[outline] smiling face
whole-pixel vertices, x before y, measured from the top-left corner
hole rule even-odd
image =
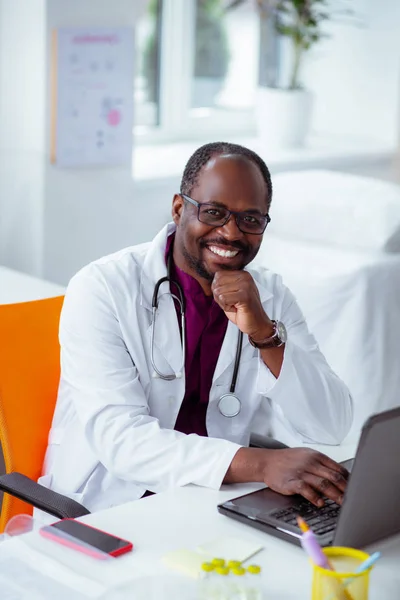
[[[240,270],[253,260],[259,249],[263,236],[245,233],[239,230],[234,214],[223,226],[209,225],[198,220],[198,208],[179,195],[174,195],[172,215],[177,227],[174,248],[174,260],[177,266],[197,279],[204,289],[208,290],[216,272],[223,269]],[[201,204],[210,204],[209,213],[217,215],[220,208],[224,208],[237,212],[249,212],[249,221],[268,212],[269,204],[267,187],[261,172],[257,166],[246,157],[235,155],[216,155],[200,171],[196,184],[190,192],[190,197]]]

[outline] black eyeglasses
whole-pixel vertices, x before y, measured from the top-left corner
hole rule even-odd
[[[237,226],[241,232],[249,234],[262,235],[271,220],[270,216],[251,212],[236,212],[214,204],[206,203],[200,203],[184,194],[180,194],[186,201],[197,207],[198,211],[198,220],[203,223],[215,227],[224,226],[229,220],[232,214],[234,215]]]

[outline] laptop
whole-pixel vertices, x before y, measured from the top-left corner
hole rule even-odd
[[[244,495],[219,505],[218,509],[220,513],[295,544],[300,544],[301,533],[296,521],[297,515],[301,515],[317,536],[322,547],[332,545],[360,548],[400,532],[400,407],[371,416],[363,427],[355,458],[341,463],[351,472],[341,507],[332,501],[327,499],[324,507],[318,508],[300,496],[285,496],[267,488]]]

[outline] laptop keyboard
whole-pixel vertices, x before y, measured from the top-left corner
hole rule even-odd
[[[272,517],[287,524],[298,527],[296,517],[300,515],[306,522],[313,532],[319,535],[322,535],[334,530],[337,524],[338,516],[341,507],[332,500],[325,498],[325,506],[321,508],[316,507],[306,500],[301,501],[297,504],[286,509],[279,510],[269,513]]]

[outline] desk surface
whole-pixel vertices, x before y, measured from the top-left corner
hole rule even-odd
[[[61,286],[36,278],[26,274],[22,273],[0,266],[0,304],[5,304],[22,302],[57,296],[65,293],[65,289]]]
[[[265,548],[252,560],[262,565],[266,597],[275,600],[310,600],[311,570],[307,558],[301,549],[248,526],[232,520],[218,513],[216,507],[218,503],[259,488],[258,484],[225,486],[218,492],[194,486],[187,486],[93,514],[82,519],[89,524],[132,541],[135,547],[134,552],[114,560],[119,570],[138,578],[160,576],[170,573],[162,563],[160,558],[168,551],[185,548],[194,550],[199,545],[224,536],[234,536],[260,544]],[[400,538],[393,538],[369,550],[381,549],[383,555],[371,578],[370,600],[390,600],[400,597],[400,574],[398,566],[400,559]],[[353,446],[345,445],[337,448],[317,447],[338,460],[349,458],[354,454]],[[64,548],[58,547],[56,552],[65,552]],[[188,597],[178,595],[175,600]]]
[[[307,558],[302,549],[219,514],[216,507],[219,503],[261,487],[256,484],[225,486],[218,492],[193,486],[188,486],[84,517],[86,522],[132,541],[136,549],[131,556],[122,558],[130,568],[154,575],[155,563],[160,574],[167,572],[160,560],[165,553],[171,550],[183,548],[194,549],[201,544],[222,536],[232,536],[255,541],[265,547],[253,560],[262,565],[266,597],[276,600],[297,600],[310,598],[311,570]],[[400,559],[400,538],[377,545],[371,550],[380,549],[384,554],[371,578],[371,589],[370,600],[383,600],[400,597],[400,575],[398,566]],[[354,455],[354,445],[345,445],[337,448],[317,447],[337,460],[344,460]]]

